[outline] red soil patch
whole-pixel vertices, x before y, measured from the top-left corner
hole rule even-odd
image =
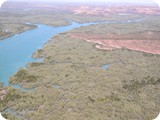
[[[116,14],[126,15],[129,14],[149,14],[158,15],[160,14],[160,10],[158,5],[143,5],[139,4],[121,3],[114,3],[110,2],[104,3],[93,3],[79,3],[61,2],[63,3],[57,2],[53,2],[55,1],[49,2],[29,2],[7,1],[3,4],[2,8],[9,9],[28,9],[45,10],[63,12],[61,11],[66,12],[83,15],[104,16]]]
[[[75,14],[79,14],[94,15],[106,15],[118,13],[129,14],[127,13],[142,14],[160,14],[160,10],[158,6],[138,6],[134,5],[136,6],[132,5],[118,5],[120,6],[116,5],[108,6],[107,5],[101,6],[96,5],[93,7],[94,6],[84,5],[73,9],[73,11]]]
[[[127,48],[127,49],[139,51],[154,54],[160,54],[160,40],[157,38],[160,38],[160,35],[157,33],[150,32],[146,32],[146,33],[133,34],[125,35],[109,34],[97,35],[90,35],[77,33],[73,33],[72,32],[71,37],[77,38],[91,42],[98,43],[98,45],[96,45],[96,48],[106,50],[110,50],[123,48]]]

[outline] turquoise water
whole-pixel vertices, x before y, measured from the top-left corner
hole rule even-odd
[[[21,33],[1,41],[0,42],[0,83],[1,81],[4,85],[5,86],[9,85],[8,80],[19,68],[24,67],[28,64],[27,63],[35,61],[36,60],[32,58],[32,54],[38,49],[42,47],[44,44],[46,42],[53,36],[61,32],[63,32],[80,26],[80,24],[73,22],[73,24],[68,26],[58,27],[51,27],[44,25],[37,24],[38,28]]]
[[[104,66],[103,64],[102,69],[106,70],[110,67],[109,66],[108,64],[105,65]]]
[[[89,23],[81,24],[71,21],[69,21],[73,23],[72,24],[68,26],[56,27],[50,27],[46,25],[39,24],[35,24],[37,25],[37,28],[21,33],[0,41],[0,82],[2,82],[4,86],[8,86],[9,84],[8,79],[15,74],[21,67],[25,67],[29,62],[33,62],[36,60],[32,58],[32,55],[36,50],[41,48],[50,38],[59,33],[61,33],[70,30],[74,28],[78,28],[78,27],[91,25],[96,24],[104,23],[108,24],[119,23],[123,23],[138,22],[142,20],[143,19],[137,19],[139,20],[121,21],[115,21],[97,22],[91,22]]]

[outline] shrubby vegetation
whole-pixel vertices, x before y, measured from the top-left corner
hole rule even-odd
[[[28,66],[31,67],[37,67],[44,64],[45,63],[33,62],[31,63],[29,63]]]
[[[114,119],[118,120],[133,119],[139,119],[143,118],[147,120],[155,118],[158,114],[160,109],[159,102],[159,92],[160,87],[159,80],[160,76],[159,74],[160,70],[159,68],[160,64],[159,60],[160,56],[156,55],[152,57],[148,55],[144,56],[144,53],[123,49],[111,51],[105,51],[96,49],[94,43],[90,43],[76,39],[70,38],[68,32],[55,37],[56,39],[52,38],[50,42],[46,44],[42,52],[38,52],[44,59],[44,63],[34,63],[28,66],[28,70],[20,70],[13,78],[19,79],[20,78],[24,78],[31,75],[38,76],[39,79],[32,82],[26,82],[20,79],[18,83],[23,85],[24,82],[30,89],[34,84],[35,88],[31,92],[21,93],[27,95],[26,97],[18,98],[14,102],[9,100],[6,107],[16,111],[19,115],[32,120],[37,119],[60,120],[64,119],[68,120],[101,119]],[[109,69],[104,70],[100,67],[105,64],[109,64]],[[53,86],[58,85],[62,87],[58,88]],[[7,113],[6,116],[11,118]],[[11,93],[14,97],[15,93]]]
[[[28,71],[24,69],[20,69],[10,80],[10,83],[14,84],[25,83],[32,82],[32,83],[36,81],[37,81],[38,77],[34,75],[29,74],[29,72]]]
[[[160,78],[155,79],[155,78],[148,76],[146,78],[142,78],[144,79],[140,81],[134,80],[130,81],[130,84],[124,84],[123,87],[125,89],[127,89],[131,91],[140,89],[144,87],[146,87],[150,85],[159,85],[160,83]]]
[[[29,22],[35,24],[44,24],[52,26],[60,26],[69,25],[70,23],[66,21],[62,18],[57,17],[53,14],[49,12],[45,12],[47,13],[32,11],[28,12],[13,10],[12,11],[0,12],[0,39],[3,39],[16,34],[28,30],[35,28],[37,27],[34,25],[30,25],[25,23],[25,22]]]
[[[111,33],[120,35],[127,34],[137,33],[141,33],[149,31],[158,32],[160,31],[159,27],[160,25],[160,23],[158,22],[160,18],[159,16],[142,16],[140,17],[145,19],[139,22],[131,23],[123,24],[125,23],[111,24],[98,24],[90,26],[84,27],[82,27],[78,29],[71,31],[73,32],[84,33],[89,35],[96,34],[104,34]],[[133,20],[134,18],[131,18],[129,17],[127,18]],[[136,18],[137,20],[138,18],[138,17]],[[135,38],[137,37],[136,35]]]
[[[1,81],[0,83],[0,88],[4,87],[3,86],[3,83]]]
[[[44,47],[34,54],[34,58],[41,57],[45,58],[43,63],[30,63],[27,67],[27,69],[20,69],[10,80],[10,84],[19,84],[23,87],[28,88],[34,88],[30,92],[26,92],[8,87],[2,88],[6,90],[7,94],[2,102],[0,100],[0,111],[3,111],[3,115],[10,120],[15,120],[20,119],[39,120],[43,119],[50,120],[99,120],[99,119],[106,120],[136,120],[142,119],[149,120],[154,118],[158,115],[160,108],[160,86],[159,82],[160,74],[160,56],[123,49],[119,49],[111,51],[104,51],[95,48],[95,44],[86,42],[78,39],[74,39],[70,37],[69,33],[77,32],[81,33],[85,32],[102,34],[108,32],[119,33],[124,34],[141,32],[151,30],[159,31],[158,26],[159,22],[158,21],[159,17],[152,16],[153,22],[148,16],[147,21],[138,23],[112,25],[96,25],[87,27],[83,27],[58,35],[50,40]],[[21,18],[30,22],[35,22],[51,25],[65,25],[70,24],[62,19],[65,17],[80,22],[84,22],[100,20],[100,19],[92,16],[84,17],[84,16],[64,14],[58,18],[60,22],[56,22],[51,19],[51,15],[54,18],[51,14],[37,15],[31,16],[25,15]],[[105,64],[109,64],[109,69],[104,70],[100,67]],[[16,112],[16,115],[8,111],[4,110],[9,109]],[[116,19],[116,17],[114,16],[111,18],[103,18],[103,20],[112,19]],[[135,15],[123,19],[137,18]],[[59,88],[53,86],[59,84]],[[13,19],[18,21],[19,17]],[[120,15],[117,19],[120,19],[121,19]],[[153,29],[149,29],[152,25]],[[157,26],[154,30],[153,26]],[[131,29],[135,27],[138,29]]]
[[[25,22],[29,22],[35,24],[43,24],[55,27],[60,26],[65,26],[71,24],[66,19],[72,20],[81,23],[93,22],[100,21],[112,20],[116,21],[120,20],[137,19],[142,17],[139,15],[131,15],[125,16],[117,15],[103,16],[105,17],[100,16],[84,15],[77,15],[66,12],[67,13],[58,13],[54,11],[53,12],[47,11],[31,11],[23,12],[25,11],[11,10],[13,11],[0,12],[0,39],[3,39],[21,32],[23,32],[30,29],[36,28],[36,26],[34,25],[25,24]],[[6,31],[7,29],[7,33]]]

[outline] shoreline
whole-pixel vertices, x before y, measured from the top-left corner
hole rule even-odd
[[[11,34],[3,37],[0,37],[0,41],[4,41],[3,40],[14,36],[22,33],[27,31],[32,30],[37,28],[37,25],[30,25],[33,26],[33,27],[26,30],[24,30],[17,32]],[[30,26],[28,24],[25,25]]]
[[[127,58],[131,58],[129,60],[134,62],[138,55],[145,57],[141,54],[143,53],[138,53],[134,52],[135,54],[130,55],[130,52],[122,51],[123,52],[114,51],[110,52],[106,52],[104,57],[104,51],[97,50],[97,48],[93,47],[93,43],[89,43],[86,41],[79,40],[79,39],[75,40],[67,35],[69,34],[63,34],[62,36],[58,34],[58,39],[53,38],[48,42],[47,47],[43,48],[44,52],[48,52],[52,59],[47,60],[45,65],[40,65],[36,67],[29,67],[28,71],[31,70],[31,74],[37,73],[37,75],[44,77],[44,82],[43,80],[39,80],[34,83],[27,83],[29,86],[34,84],[37,85],[35,91],[31,93],[29,92],[23,94],[32,95],[30,94],[39,95],[37,99],[42,99],[45,101],[38,104],[38,109],[40,105],[45,112],[46,109],[41,106],[42,105],[46,106],[47,101],[39,96],[44,96],[44,98],[50,98],[54,96],[55,103],[51,103],[54,105],[60,104],[62,99],[63,98],[59,98],[59,94],[63,96],[65,95],[63,102],[67,104],[72,103],[71,105],[75,103],[76,101],[80,101],[82,105],[85,105],[80,108],[84,110],[90,105],[91,105],[89,110],[94,108],[101,103],[106,106],[110,105],[105,101],[109,101],[112,106],[116,105],[121,107],[122,113],[126,111],[121,103],[122,102],[131,108],[133,104],[137,107],[132,101],[128,101],[124,98],[130,89],[130,86],[133,86],[133,91],[136,90],[136,86],[134,86],[134,81],[132,84],[132,79],[126,83],[122,80],[126,77],[122,75],[129,72],[128,69],[132,71],[133,75],[138,73],[133,69],[129,67],[130,65],[134,66],[134,64],[129,64],[126,60],[122,58],[127,64],[123,65],[128,67],[123,67],[121,63],[117,63],[116,65],[111,65],[110,69],[106,71],[100,68],[95,67],[91,67],[85,66],[88,65],[93,64],[94,60],[97,65],[97,61],[104,63],[114,62],[119,56],[128,54]],[[52,60],[56,59],[58,61],[62,60],[66,60],[67,56],[61,59],[57,58],[60,56],[54,56],[57,54],[51,52],[53,51],[61,53],[58,48],[65,44],[69,46],[65,46],[61,49],[64,55],[67,52],[70,57],[71,55],[71,61],[75,62],[78,60],[73,58],[79,58],[79,55],[81,55],[83,59],[78,59],[79,62],[82,63],[86,62],[88,64],[84,65],[75,65],[70,63],[64,64],[51,64]],[[146,89],[152,86],[149,83],[145,86],[139,86]],[[92,54],[88,54],[88,52],[84,52],[92,47]],[[63,106],[62,109],[53,108],[64,114]],[[109,94],[103,91],[113,91],[114,89],[114,94]],[[80,111],[76,111],[77,114],[84,114],[84,112]],[[20,106],[19,108],[29,110],[29,106],[24,108]],[[102,108],[102,114],[106,114],[106,110]],[[30,96],[24,99],[26,100],[31,101]],[[75,98],[68,101],[70,102],[64,100],[71,98],[74,97]],[[45,78],[45,76],[53,76],[49,79]],[[96,55],[102,59],[98,60],[97,57],[92,57]],[[127,111],[127,114],[132,114],[132,111]],[[10,106],[9,108],[15,110],[15,107]],[[17,102],[23,103],[19,98]],[[36,104],[36,98],[32,98],[35,102]],[[141,101],[144,99],[140,98],[137,100]],[[143,68],[138,68],[143,72]],[[151,114],[152,116],[157,112],[153,111],[155,112]],[[141,75],[145,77],[147,75],[139,74]],[[127,87],[125,88],[121,87],[121,85]],[[19,111],[17,112],[21,114],[23,112]],[[144,117],[148,117],[147,115],[143,115]],[[73,50],[73,55],[70,50]],[[47,59],[47,56],[42,57]],[[64,79],[63,76],[68,76]],[[132,96],[137,98],[137,95]],[[15,106],[18,103],[14,102]],[[52,94],[45,94],[49,92]],[[138,61],[139,65],[142,64]],[[56,77],[57,80],[52,78]],[[58,89],[56,86],[53,85],[58,85]],[[81,44],[81,47],[77,47]],[[107,58],[113,60],[107,60]],[[118,74],[117,73],[118,70],[120,70]],[[82,73],[85,76],[81,76]],[[79,76],[76,78],[75,80],[75,76]],[[88,80],[84,79],[88,77]],[[143,92],[145,95],[145,89]],[[74,96],[70,93],[74,93]],[[85,96],[88,92],[87,97]],[[150,71],[153,69],[151,67]],[[65,73],[64,75],[60,73]],[[69,109],[70,106],[66,108]],[[135,111],[137,109],[132,109]],[[90,114],[93,116],[95,114]],[[56,47],[53,46],[56,44]],[[77,51],[79,51],[77,55]],[[132,68],[136,68],[136,66]],[[141,85],[141,81],[139,84]],[[154,102],[154,98],[152,101]],[[43,92],[39,91],[42,90]],[[37,72],[34,71],[37,70]],[[68,74],[73,73],[74,74]],[[75,106],[78,107],[78,105]],[[136,115],[139,116],[139,114]],[[60,90],[59,88],[60,85]],[[57,106],[60,107],[62,106]],[[153,90],[154,93],[154,89]]]
[[[32,53],[31,58],[33,58],[36,62],[35,58],[36,59],[38,58],[33,55],[40,49],[44,48],[45,46],[46,45],[51,41],[54,36],[61,34],[64,32],[68,32],[69,30],[73,30],[73,29],[82,27],[91,25],[100,24],[114,24],[116,23],[114,22],[110,21],[104,21],[106,22],[103,21],[101,22],[92,22],[81,24],[79,26],[79,22],[77,26],[75,24],[75,26],[74,28],[71,24],[71,29],[62,30],[61,32],[58,32],[58,34],[52,35],[49,39],[47,38],[46,42],[40,47]],[[132,19],[134,20],[129,20],[130,22],[129,23],[134,22],[132,23],[137,22],[138,22],[144,19]],[[115,22],[117,23],[123,23],[121,22],[125,23],[125,21],[127,25],[128,23],[128,20],[121,20],[123,21],[117,21],[119,22]],[[38,24],[33,24],[26,22],[27,26],[29,24],[33,25],[37,25]],[[76,23],[76,22],[70,20],[68,21],[73,23],[73,26],[75,22]],[[66,26],[61,26],[64,27],[68,27]],[[51,26],[46,25],[49,27]],[[31,30],[33,30],[32,28]],[[9,80],[8,81],[9,83]]]
[[[25,25],[30,27],[31,25],[31,28],[17,32],[13,33],[3,37],[0,37],[0,41],[1,41],[10,37],[12,37],[18,34],[20,34],[24,32],[38,28],[37,24],[40,24],[45,25],[51,27],[62,27],[63,25],[63,27],[71,25],[71,21],[68,21],[67,19],[63,19],[69,22],[68,24],[62,25],[53,25],[41,23],[33,23],[33,24],[29,22],[25,22]]]

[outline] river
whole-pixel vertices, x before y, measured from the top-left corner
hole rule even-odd
[[[8,86],[9,84],[9,78],[15,74],[20,68],[25,67],[29,62],[33,62],[37,61],[33,58],[32,59],[32,54],[37,50],[43,47],[44,44],[50,39],[54,36],[60,33],[77,28],[84,26],[87,26],[95,24],[104,24],[125,23],[123,24],[134,22],[139,22],[145,19],[136,19],[136,20],[116,21],[95,22],[86,23],[82,24],[74,22],[69,20],[72,24],[67,26],[56,27],[52,27],[45,25],[40,24],[36,24],[37,26],[37,28],[18,34],[0,41],[0,82],[2,82],[4,86]]]

